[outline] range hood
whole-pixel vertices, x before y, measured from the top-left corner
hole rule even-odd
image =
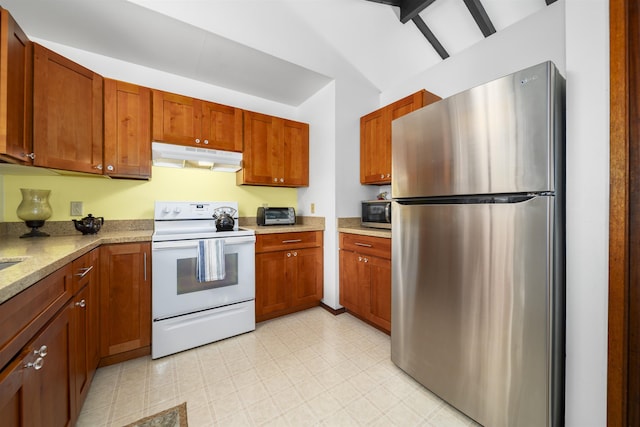
[[[154,166],[158,166],[178,168],[193,168],[206,169],[214,171],[235,172],[241,169],[242,165],[242,153],[233,152],[204,148],[185,146],[156,142],[152,142],[152,158]]]

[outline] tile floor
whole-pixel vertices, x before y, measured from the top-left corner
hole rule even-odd
[[[433,427],[478,425],[440,400],[396,367],[390,360],[390,340],[388,336],[346,313],[336,316],[319,307],[258,324],[254,332],[231,338],[157,360],[146,357],[99,369],[96,374],[78,421],[78,426],[121,426],[186,401],[189,427],[208,426],[415,426]]]

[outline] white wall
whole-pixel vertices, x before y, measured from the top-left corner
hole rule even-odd
[[[608,278],[609,138],[609,26],[607,0],[566,0],[567,131],[567,356],[566,389],[566,426],[606,426]]]
[[[565,76],[564,13],[564,3],[560,0],[523,20],[493,35],[464,51],[419,74],[415,77],[381,94],[382,104],[387,104],[423,88],[444,98],[467,89],[533,65],[550,60],[557,66],[561,73]]]
[[[334,308],[338,308],[338,282],[336,272],[338,268],[335,254],[337,245],[336,204],[335,189],[336,177],[335,163],[336,153],[336,146],[335,83],[331,83],[300,106],[300,120],[315,123],[310,128],[310,141],[309,164],[309,187],[298,189],[298,213],[307,216],[319,216],[325,218],[324,248],[324,303]],[[315,212],[311,212],[310,205],[315,204]]]

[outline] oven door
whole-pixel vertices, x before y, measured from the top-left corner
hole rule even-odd
[[[154,321],[198,311],[255,299],[255,236],[224,237],[225,265],[225,279],[203,282],[196,281],[196,264],[198,240],[189,240],[154,242],[152,247],[153,267],[152,294],[152,317]]]

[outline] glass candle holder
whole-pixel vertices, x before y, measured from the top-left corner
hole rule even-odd
[[[30,237],[45,237],[50,235],[37,229],[44,225],[46,219],[50,218],[52,214],[52,209],[49,203],[50,190],[30,189],[20,189],[22,196],[22,200],[17,209],[17,216],[24,221],[27,227],[31,228],[31,231],[19,237],[21,238]]]

